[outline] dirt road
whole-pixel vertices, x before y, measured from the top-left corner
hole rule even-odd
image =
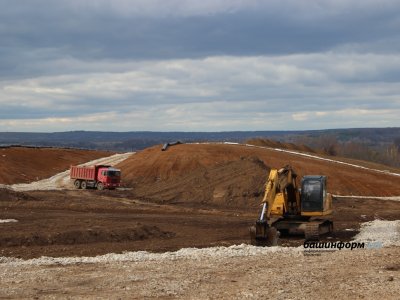
[[[46,190],[54,190],[69,189],[73,189],[73,186],[70,181],[69,175],[71,171],[67,170],[57,174],[49,178],[34,182],[30,183],[19,184],[15,184],[8,186],[4,186],[10,188],[15,191],[23,191]],[[122,154],[115,154],[111,156],[104,157],[81,164],[82,166],[86,166],[100,164],[104,164],[113,166],[121,162],[126,159],[134,153],[124,153]]]

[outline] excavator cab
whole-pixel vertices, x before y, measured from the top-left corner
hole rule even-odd
[[[301,183],[301,193],[300,200],[301,206],[301,216],[318,216],[327,215],[332,213],[332,200],[331,195],[327,193],[326,181],[326,176],[304,176]]]

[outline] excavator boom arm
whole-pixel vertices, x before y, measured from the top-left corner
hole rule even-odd
[[[268,220],[270,218],[272,209],[278,193],[283,193],[290,186],[294,189],[296,189],[296,175],[290,166],[286,166],[278,170],[276,169],[271,169],[268,179],[265,186],[265,191],[263,199],[261,202],[263,206],[262,212],[260,218],[262,221],[265,216]],[[285,200],[284,206],[287,207],[287,199],[285,196]]]
[[[263,199],[261,202],[263,206],[263,208],[261,213],[260,220],[263,220],[265,216],[269,218],[272,206],[274,202],[276,194],[278,179],[277,181],[278,175],[278,170],[275,169],[271,169],[268,179],[265,186],[265,190]]]

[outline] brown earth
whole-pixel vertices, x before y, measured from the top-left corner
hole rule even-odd
[[[248,229],[255,221],[259,213],[259,207],[211,208],[206,204],[186,203],[160,204],[138,200],[131,191],[41,191],[22,193],[12,193],[5,197],[5,191],[0,189],[0,219],[16,219],[17,223],[0,223],[0,256],[6,256],[28,258],[44,256],[62,257],[67,256],[93,256],[112,252],[117,253],[142,250],[157,252],[171,251],[189,247],[229,246],[234,244],[249,243],[249,234]],[[379,218],[396,221],[400,216],[400,202],[368,199],[352,199],[334,199],[335,211],[333,217],[335,232],[324,239],[348,241],[356,234],[361,223]],[[304,241],[302,237],[283,237],[280,244],[284,246],[300,246]]]
[[[80,164],[85,162],[103,157],[112,155],[112,152],[102,151],[79,150],[73,149],[43,148],[9,147],[11,148],[0,148],[0,184],[5,184],[28,183],[51,177],[52,176],[58,173],[69,169],[70,165]]]
[[[269,169],[262,161],[255,157],[243,157],[236,161],[223,162],[208,166],[200,166],[186,172],[173,174],[165,180],[157,178],[155,181],[147,177],[143,177],[134,183],[134,195],[142,199],[149,199],[157,201],[160,203],[195,203],[208,204],[209,206],[230,207],[242,207],[259,205],[259,198],[262,197],[265,180],[265,174],[269,174]],[[128,175],[125,175],[125,182],[129,180]],[[127,187],[132,185],[130,183],[126,183]]]
[[[398,177],[269,150],[232,145],[178,145],[161,152],[161,146],[144,150],[120,164],[127,185],[134,186],[133,190],[98,191],[94,190],[34,191],[21,193],[0,188],[0,220],[15,219],[12,223],[0,223],[0,257],[31,258],[45,256],[62,257],[87,256],[143,250],[158,252],[171,251],[189,247],[229,246],[249,242],[249,226],[253,225],[259,213],[258,203],[269,168],[277,168],[290,163],[300,174],[328,174],[331,192],[384,196],[400,194]],[[176,258],[153,260],[98,263],[87,263],[39,265],[9,264],[1,262],[0,283],[0,298],[130,298],[135,299],[152,298],[171,299],[175,298],[202,299],[308,299],[311,295],[323,299],[339,298],[372,299],[379,295],[386,299],[397,299],[399,290],[399,247],[376,250],[338,251],[317,256],[300,256],[279,252],[254,256],[209,258]],[[398,220],[400,216],[400,201],[387,201],[372,199],[334,198],[334,232],[322,240],[337,241],[349,241],[357,232],[361,223],[375,219]],[[284,238],[280,242],[282,246],[300,246],[304,241],[302,237]],[[52,166],[49,161],[42,168]]]
[[[208,203],[213,206],[258,206],[263,193],[263,186],[267,178],[270,168],[280,168],[288,164],[292,165],[299,176],[320,174],[328,176],[328,192],[339,195],[380,196],[400,196],[400,176],[394,176],[373,171],[297,155],[262,148],[248,147],[241,145],[211,144],[183,144],[170,147],[167,151],[161,151],[161,146],[152,147],[137,153],[118,165],[122,169],[124,176],[124,185],[133,187],[135,197],[162,202]]]
[[[0,188],[0,202],[3,201],[10,201],[14,202],[16,201],[20,201],[39,200],[34,197],[27,194],[26,193],[18,192],[8,189],[4,188]]]
[[[160,146],[152,147],[132,156],[120,164],[126,186],[132,186],[133,190],[99,191],[92,190],[82,191],[36,191],[20,193],[0,188],[0,219],[17,219],[17,223],[0,223],[0,256],[30,257],[49,256],[95,255],[113,252],[144,250],[159,252],[187,247],[202,247],[237,244],[249,242],[248,228],[253,224],[259,213],[259,202],[269,168],[278,168],[287,164],[292,164],[299,174],[328,174],[329,190],[334,193],[380,196],[399,195],[400,178],[380,173],[265,149],[235,145],[176,145],[163,152]],[[349,240],[357,231],[361,223],[378,218],[393,220],[400,219],[400,202],[364,199],[340,198],[334,200],[334,233],[326,238],[337,240]],[[281,239],[282,246],[302,245],[303,237]]]
[[[310,153],[316,153],[316,151],[310,147],[305,145],[300,145],[292,143],[286,143],[278,141],[262,138],[253,138],[248,140],[247,139],[246,144],[248,144],[258,146],[275,148],[299,151]]]

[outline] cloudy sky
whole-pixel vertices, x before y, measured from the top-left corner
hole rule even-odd
[[[0,0],[0,131],[51,131],[85,130],[128,131],[144,130],[168,131],[290,130],[359,127],[400,127],[400,1],[377,0],[269,0],[36,0]]]

